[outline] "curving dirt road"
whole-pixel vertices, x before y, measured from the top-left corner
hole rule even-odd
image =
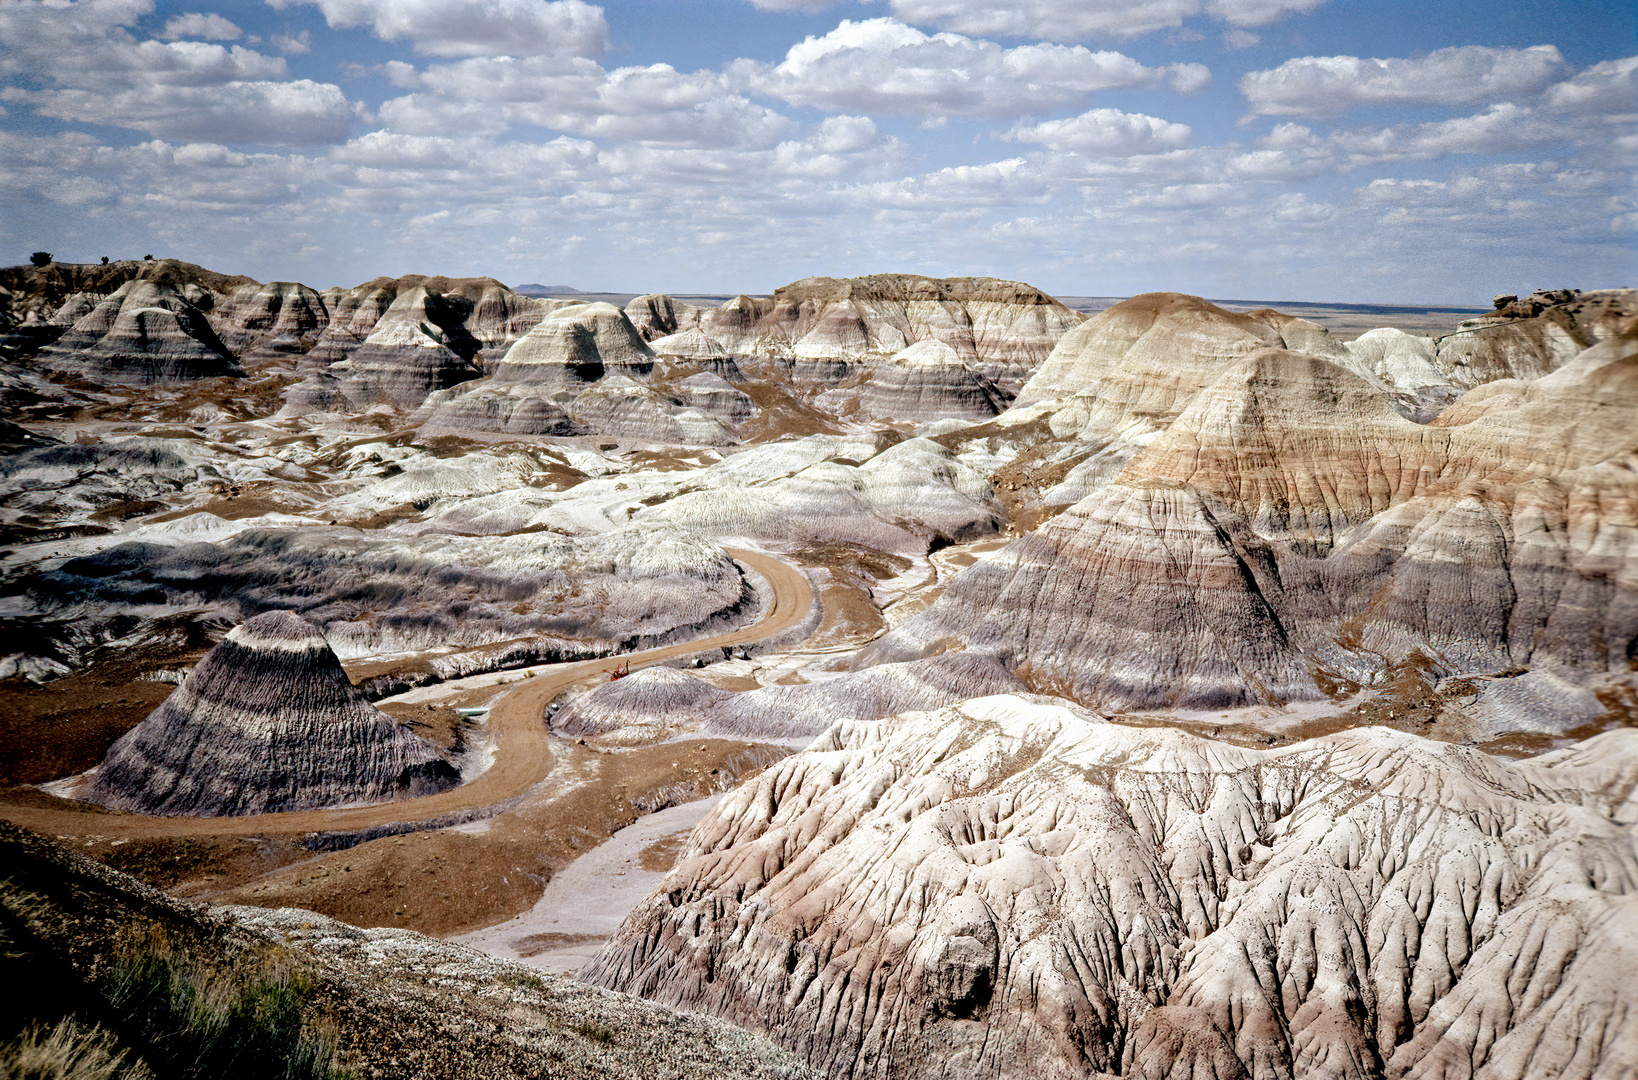
[[[613,657],[554,666],[506,692],[490,708],[489,723],[495,750],[492,766],[472,782],[431,796],[363,806],[235,817],[160,817],[100,811],[0,804],[0,817],[50,836],[89,835],[119,839],[147,837],[272,835],[354,831],[401,822],[428,821],[491,807],[521,795],[549,773],[553,760],[542,718],[546,704],[573,683],[611,664]],[[634,669],[681,655],[749,642],[776,635],[800,623],[814,599],[808,581],[800,571],[776,558],[754,552],[728,548],[731,557],[757,571],[769,584],[772,594],[769,612],[754,625],[705,639],[682,642],[618,657]]]

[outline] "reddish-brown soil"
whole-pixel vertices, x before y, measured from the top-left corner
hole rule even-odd
[[[646,812],[734,786],[787,751],[726,740],[696,740],[610,754],[549,737],[541,720],[546,704],[607,661],[555,665],[513,685],[490,706],[489,734],[495,745],[495,764],[473,781],[439,795],[368,806],[233,818],[161,818],[101,811],[20,787],[0,792],[0,816],[74,844],[181,896],[271,906],[300,905],[358,924],[402,926],[444,935],[497,922],[529,908],[552,872]],[[686,642],[630,655],[633,668],[707,648],[740,644],[786,631],[804,619],[814,599],[805,577],[796,568],[756,552],[733,551],[734,556],[760,573],[772,587],[770,610],[759,624],[702,641]],[[375,834],[405,831],[324,855],[312,855],[301,841],[312,834]],[[52,774],[79,771],[101,758],[89,719],[81,718],[86,765]],[[479,819],[461,828],[414,831],[450,819]],[[109,685],[87,683],[83,693],[107,693]],[[131,708],[132,724],[154,707]],[[158,683],[157,704],[172,688]],[[63,682],[38,689],[54,693]]]

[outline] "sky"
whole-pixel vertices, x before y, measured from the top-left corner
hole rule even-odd
[[[237,0],[0,0],[0,263],[22,263],[34,249],[79,262],[150,254],[320,288],[415,272],[618,292],[765,293],[796,278],[894,272],[1015,278],[1059,295],[1123,296],[1162,288],[1219,298],[1487,307],[1492,293],[1638,285],[1638,33],[1632,0],[1005,0]]]

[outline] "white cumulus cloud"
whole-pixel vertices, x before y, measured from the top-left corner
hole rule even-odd
[[[1291,14],[1313,10],[1326,0],[1018,0],[1000,5],[989,0],[890,0],[894,16],[907,23],[978,36],[1014,36],[1061,42],[1078,42],[1100,37],[1132,37],[1182,26],[1186,20],[1204,15],[1238,26],[1264,25]],[[759,6],[774,6],[764,0],[757,0]]]
[[[149,132],[165,139],[213,143],[245,143],[298,146],[339,143],[346,139],[360,112],[336,86],[305,80],[285,82],[239,81],[207,86],[132,86],[115,89],[59,89],[32,93],[26,99],[40,114],[66,120],[81,120]]]
[[[169,20],[160,36],[167,40],[186,38],[206,40],[236,40],[242,36],[242,30],[235,24],[217,13],[187,13]]]
[[[172,140],[311,145],[345,141],[362,110],[335,85],[305,80],[286,81],[287,61],[236,45],[230,46],[196,40],[140,40],[127,29],[152,10],[152,4],[133,0],[88,0],[72,3],[23,1],[0,4],[0,75],[27,74],[36,85],[7,87],[0,95],[6,102],[30,106],[37,114],[58,119],[130,128]],[[209,29],[207,16],[187,15],[172,21]]]
[[[888,114],[926,113],[977,116],[1004,116],[1042,112],[1083,101],[1092,93],[1116,88],[1151,85],[1169,80],[1183,90],[1196,89],[1210,78],[1208,69],[1196,64],[1151,68],[1121,53],[1054,44],[1034,44],[1008,49],[989,41],[951,33],[930,35],[889,17],[859,21],[846,20],[826,35],[808,38],[792,47],[778,66],[742,61],[733,68],[752,91],[778,97],[793,104],[840,112]]]
[[[1572,78],[1549,89],[1542,100],[1544,104],[1555,111],[1578,112],[1600,111],[1614,113],[1630,113],[1638,111],[1638,55],[1595,64]]]
[[[1128,113],[1112,109],[1095,109],[1073,118],[1047,121],[1035,125],[1014,127],[1004,137],[1018,141],[1040,143],[1053,150],[1103,156],[1149,154],[1182,148],[1188,144],[1191,134],[1189,126],[1148,115]]]
[[[1563,58],[1556,46],[1544,45],[1521,49],[1464,46],[1441,49],[1416,59],[1369,59],[1350,56],[1304,57],[1291,60],[1274,69],[1247,73],[1239,85],[1257,115],[1335,115],[1363,105],[1469,105],[1491,102],[1519,95],[1533,95],[1548,85],[1564,68]]]
[[[602,8],[577,0],[270,0],[276,8],[298,3],[317,5],[331,28],[367,26],[383,41],[409,39],[419,54],[446,57],[561,55],[599,56],[608,48],[608,28]]]
[[[665,64],[605,70],[588,59],[493,57],[432,66],[420,74],[423,92],[389,100],[380,109],[381,118],[394,130],[420,134],[497,133],[514,124],[528,124],[578,135],[674,146],[733,148],[770,147],[786,134],[791,124],[784,116],[739,94],[721,72],[682,73]]]

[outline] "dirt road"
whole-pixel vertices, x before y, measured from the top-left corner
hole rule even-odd
[[[37,832],[59,836],[97,836],[118,839],[195,836],[259,836],[356,831],[402,822],[421,822],[468,814],[515,799],[548,774],[553,760],[542,716],[546,705],[569,685],[615,663],[614,657],[548,667],[504,694],[492,705],[488,720],[495,747],[494,764],[474,781],[432,796],[364,806],[236,817],[162,817],[0,803],[0,816]],[[805,575],[785,562],[756,552],[729,549],[732,556],[764,577],[772,593],[768,612],[757,624],[724,634],[624,655],[617,659],[635,669],[678,656],[772,637],[798,624],[808,612],[813,597]]]

